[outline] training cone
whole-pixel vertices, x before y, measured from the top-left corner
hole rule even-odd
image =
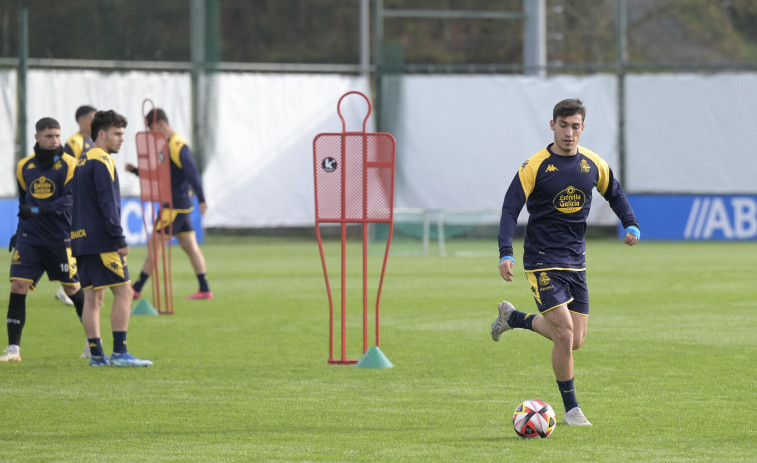
[[[156,316],[160,314],[158,312],[149,301],[145,299],[140,299],[140,300],[131,311],[131,315],[152,315]]]
[[[368,349],[360,360],[355,366],[358,368],[381,369],[394,367],[393,365],[380,349],[379,347],[375,346]]]

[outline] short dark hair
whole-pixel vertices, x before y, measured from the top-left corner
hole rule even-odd
[[[37,121],[35,125],[35,129],[37,133],[39,133],[47,129],[61,129],[59,122],[57,120],[50,117],[44,117]]]
[[[578,114],[582,115],[582,120],[585,120],[586,116],[586,109],[583,105],[583,102],[578,98],[572,98],[563,100],[556,104],[553,110],[553,121],[556,121],[558,116],[566,117]]]
[[[84,105],[77,108],[77,109],[75,113],[75,120],[78,121],[81,117],[90,113],[98,111],[93,107],[89,105]]]
[[[166,114],[164,110],[160,108],[154,108],[147,113],[145,117],[148,128],[153,122],[164,121],[168,124],[168,119]]]
[[[96,141],[99,131],[104,130],[106,131],[112,127],[125,128],[128,123],[126,118],[112,110],[106,111],[97,111],[91,124],[92,141]]]

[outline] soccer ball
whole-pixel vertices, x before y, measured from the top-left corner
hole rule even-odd
[[[527,438],[547,438],[553,431],[556,424],[556,416],[554,411],[550,405],[543,401],[536,399],[531,399],[520,404],[516,409],[513,415],[513,426],[516,432],[520,437]]]

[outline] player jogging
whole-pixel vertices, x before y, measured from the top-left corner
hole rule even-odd
[[[164,236],[169,236],[169,230],[175,235],[182,249],[188,256],[198,281],[199,290],[186,298],[192,300],[213,299],[207,279],[205,260],[197,241],[190,214],[193,208],[193,203],[190,188],[198,198],[200,213],[204,215],[207,210],[200,175],[194,163],[190,149],[185,140],[173,131],[163,110],[159,108],[148,112],[146,119],[149,129],[163,134],[167,137],[171,162],[170,169],[173,209],[172,213],[167,209],[161,209],[151,239],[160,239],[160,229],[164,228]],[[138,280],[133,287],[135,298],[139,298],[143,287],[152,272],[152,246],[148,246],[148,253]],[[131,164],[126,164],[126,170],[138,175],[138,169]],[[159,250],[160,246],[153,247]]]
[[[128,352],[126,342],[132,296],[126,257],[129,251],[121,225],[121,202],[119,180],[111,154],[118,152],[123,142],[127,119],[111,110],[97,112],[92,122],[92,133],[95,146],[80,158],[75,171],[73,194],[74,200],[72,242],[73,253],[78,259],[79,273],[84,292],[84,306],[83,321],[91,352],[89,363],[92,367],[109,365],[122,367],[151,366],[151,361],[138,359]],[[104,355],[100,333],[100,310],[104,301],[106,288],[110,288],[114,296],[111,314],[111,323],[113,338],[113,352],[110,358]]]
[[[589,302],[585,271],[585,231],[594,187],[606,199],[626,230],[624,243],[632,247],[640,238],[639,225],[623,191],[608,164],[596,154],[578,144],[584,125],[586,110],[579,98],[560,101],[554,108],[550,125],[555,141],[525,161],[515,176],[504,197],[498,240],[500,254],[499,271],[504,280],[511,283],[515,262],[512,245],[517,219],[522,208],[526,205],[529,215],[524,244],[523,265],[540,314],[522,313],[506,300],[498,305],[498,317],[491,327],[492,340],[499,341],[505,331],[515,328],[522,328],[534,331],[553,341],[552,366],[565,408],[565,424],[591,426],[582,411],[575,396],[573,351],[581,348],[587,334]]]
[[[26,319],[26,296],[38,283],[43,273],[47,273],[49,280],[61,282],[66,295],[70,297],[80,321],[82,317],[84,299],[76,272],[76,262],[72,256],[70,245],[72,194],[72,182],[76,160],[64,152],[60,142],[60,124],[54,119],[47,117],[36,122],[34,154],[22,159],[17,165],[16,171],[19,199],[19,216],[17,233],[12,237],[9,250],[13,251],[10,270],[11,291],[6,322],[9,341],[9,346],[0,358],[0,362],[21,361],[20,342]]]

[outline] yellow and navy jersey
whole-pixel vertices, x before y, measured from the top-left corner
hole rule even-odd
[[[606,161],[593,152],[579,145],[576,156],[562,156],[551,153],[551,144],[522,164],[509,187],[504,199],[498,239],[501,257],[512,254],[512,241],[520,211],[525,205],[529,214],[524,245],[523,265],[526,270],[552,268],[585,269],[585,231],[592,200],[592,191],[594,187],[605,198],[624,226],[639,226],[632,209],[620,185]]]
[[[72,251],[74,256],[111,252],[125,246],[126,242],[121,224],[121,200],[119,179],[115,164],[110,154],[101,148],[95,146],[80,158],[76,166],[73,184],[73,212],[71,238]]]
[[[30,155],[18,162],[16,172],[19,197],[19,206],[37,207],[42,213],[28,219],[19,218],[17,236],[17,240],[40,246],[52,247],[59,246],[70,239],[72,198],[72,181],[76,162],[74,158],[65,153],[60,156],[55,156],[52,166],[48,169],[41,169],[35,155]]]
[[[85,137],[81,132],[77,132],[68,139],[65,146],[64,151],[78,160],[81,156],[91,149],[94,145],[94,143],[89,137]]]
[[[180,135],[173,134],[168,141],[171,163],[171,178],[173,209],[179,212],[190,212],[193,208],[190,189],[196,194],[200,203],[206,202],[205,201],[200,175],[192,157],[191,151],[186,142]]]

